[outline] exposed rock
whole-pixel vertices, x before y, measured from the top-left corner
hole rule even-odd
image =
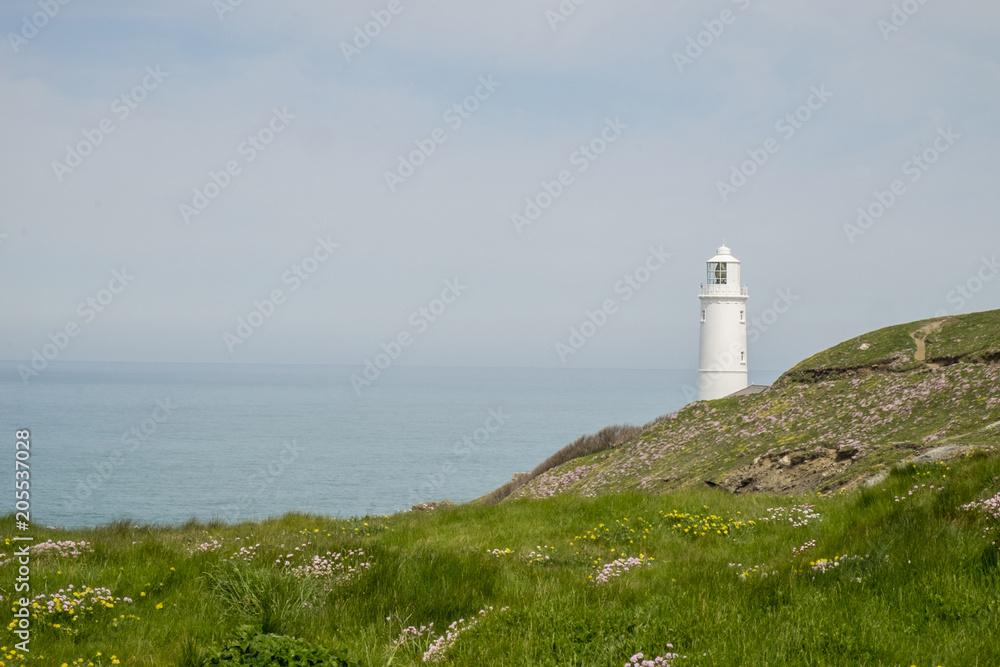
[[[837,452],[835,448],[830,448],[818,446],[813,450],[813,458],[826,458],[837,459]]]
[[[836,450],[817,446],[814,450],[783,450],[776,455],[757,456],[751,464],[733,471],[718,482],[719,486],[732,493],[764,492],[769,493],[803,493],[821,487],[826,480],[839,474],[851,466],[853,462],[850,458],[839,459]]]
[[[718,486],[733,493],[763,492],[767,493],[798,494],[822,488],[829,479],[838,476],[849,468],[860,450],[853,445],[841,445],[838,449],[818,447],[810,451],[802,450],[790,451],[783,449],[777,454],[759,456],[749,465],[733,471],[717,482]],[[929,448],[895,464],[898,468],[953,459],[978,449],[970,445],[953,444]],[[887,468],[864,480],[853,480],[845,485],[849,487],[863,486],[870,487],[883,482],[889,475]],[[991,446],[982,449],[992,450]]]
[[[842,445],[836,449],[836,459],[839,461],[850,459],[858,454],[858,449],[851,445]]]
[[[897,467],[905,467],[911,464],[919,464],[949,460],[966,453],[975,449],[975,447],[966,445],[946,445],[933,448],[909,459],[900,462]]]
[[[782,456],[778,461],[779,465],[786,467],[790,467],[799,465],[810,459],[816,457],[810,457],[802,452],[795,452]]]
[[[705,484],[713,488],[715,488],[731,493],[733,493],[723,486],[722,486],[715,482],[706,480]]]
[[[411,509],[413,511],[423,511],[428,512],[447,507],[451,507],[454,506],[454,502],[450,500],[445,500],[438,502],[430,502],[413,505]]]
[[[864,482],[864,486],[869,488],[881,483],[887,479],[890,472],[886,470],[882,470],[874,476],[870,478]]]

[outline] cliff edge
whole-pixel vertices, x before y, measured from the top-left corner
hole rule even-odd
[[[783,374],[773,386],[763,393],[692,403],[641,428],[619,429],[622,438],[605,438],[605,448],[572,458],[571,448],[563,449],[554,466],[542,466],[480,500],[487,502],[570,493],[589,496],[633,490],[657,493],[685,486],[708,484],[732,493],[762,492],[779,493],[828,492],[865,483],[910,460],[938,460],[1000,445],[1000,309],[898,325],[864,334],[808,358]]]

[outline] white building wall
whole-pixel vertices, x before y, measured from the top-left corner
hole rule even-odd
[[[702,297],[702,309],[705,313],[705,320],[701,325],[701,339],[699,369],[699,400],[711,400],[727,396],[748,387],[746,308],[745,299],[737,300],[714,297],[710,298]]]

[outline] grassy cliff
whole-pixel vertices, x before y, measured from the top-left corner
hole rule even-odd
[[[658,420],[612,449],[571,460],[538,476],[512,493],[512,497],[543,497],[565,493],[588,495],[635,490],[657,493],[706,482],[734,491],[823,492],[854,486],[886,471],[895,463],[936,448],[942,455],[961,451],[958,446],[994,446],[1000,441],[1000,310],[894,326],[857,337],[807,359],[782,375],[772,388],[762,394],[690,404],[678,412]]]

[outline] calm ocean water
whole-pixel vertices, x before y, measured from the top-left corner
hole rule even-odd
[[[508,481],[514,472],[528,470],[579,436],[616,423],[641,424],[688,403],[684,387],[696,383],[694,371],[437,368],[394,368],[357,397],[348,380],[351,368],[303,366],[55,363],[25,386],[16,372],[16,363],[0,362],[0,437],[9,441],[9,472],[13,479],[15,429],[31,429],[32,518],[37,524],[73,527],[92,526],[127,516],[139,523],[175,524],[191,518],[259,519],[293,510],[343,516],[390,513],[427,500],[469,501]],[[759,373],[752,380],[769,383],[777,374]]]

